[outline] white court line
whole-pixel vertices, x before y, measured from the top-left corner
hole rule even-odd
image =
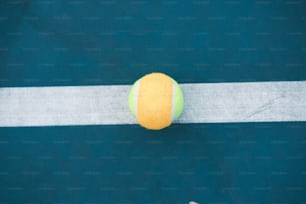
[[[63,125],[126,124],[135,124],[136,120],[129,111],[128,106],[128,95],[131,85],[122,85],[116,86],[112,85],[110,86],[85,86],[10,88],[0,88],[0,126],[59,126]],[[174,122],[178,123],[245,122],[294,121],[306,121],[306,82],[254,82],[250,83],[214,83],[206,84],[202,83],[194,84],[181,84],[185,98],[185,106],[184,111],[180,119]]]

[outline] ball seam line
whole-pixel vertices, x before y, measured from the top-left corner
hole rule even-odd
[[[174,81],[172,78],[172,100],[171,115],[171,123],[175,118],[175,111],[176,95],[176,86]]]
[[[137,81],[135,85],[134,100],[134,110],[136,118],[138,119],[138,102],[139,88],[139,83],[141,82]]]

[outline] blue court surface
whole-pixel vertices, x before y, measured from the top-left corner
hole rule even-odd
[[[14,115],[5,115],[6,111],[3,107],[24,107],[25,100],[13,105],[7,103],[9,97],[14,97],[4,90],[27,90],[26,88],[101,86],[105,87],[130,85],[141,76],[153,72],[162,72],[170,75],[180,83],[194,85],[198,84],[286,82],[300,82],[305,88],[306,72],[306,0],[210,0],[135,0],[130,1],[108,0],[31,0],[2,0],[0,4],[0,118],[3,119]],[[23,126],[0,125],[0,204],[36,204],[40,203],[65,204],[85,203],[90,204],[142,204],[175,203],[182,204],[192,202],[216,204],[245,204],[266,203],[273,204],[306,203],[306,120],[300,119],[287,121],[279,115],[280,121],[251,122],[247,121],[198,122],[176,123],[162,131],[149,131],[135,124],[83,124]],[[301,88],[301,97],[283,104],[300,104],[301,111],[289,118],[305,118],[305,91]],[[14,125],[22,122],[17,113]],[[263,106],[259,112],[268,110]],[[273,101],[267,105],[275,105]]]

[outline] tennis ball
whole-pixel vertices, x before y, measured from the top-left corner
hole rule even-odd
[[[130,92],[129,97],[129,107],[132,113],[137,119],[138,123],[142,126],[148,129],[155,130],[159,130],[169,126],[173,120],[178,118],[182,112],[184,103],[183,94],[181,89],[176,81],[170,77],[162,73],[152,73],[144,76],[135,82]]]

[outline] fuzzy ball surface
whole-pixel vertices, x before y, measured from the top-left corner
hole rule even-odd
[[[144,76],[135,82],[130,92],[129,97],[129,107],[132,113],[137,119],[138,123],[142,126],[148,129],[155,130],[159,130],[167,127],[171,125],[172,121],[178,118],[181,114],[183,110],[184,102],[183,92],[176,81],[170,77],[165,74],[161,73],[152,73]]]

